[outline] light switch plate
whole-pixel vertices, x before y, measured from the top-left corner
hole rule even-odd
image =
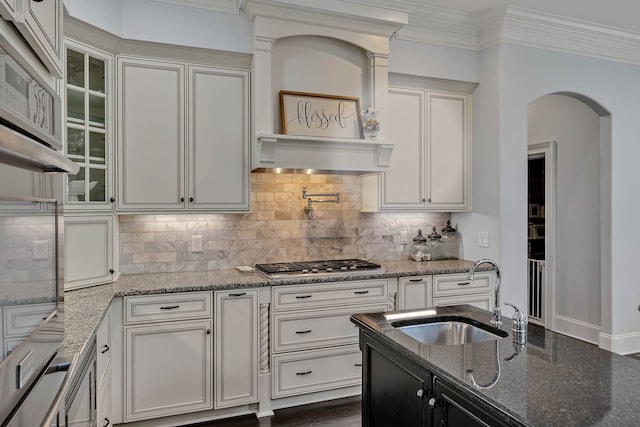
[[[490,233],[488,232],[479,232],[478,235],[478,246],[481,247],[490,247]]]
[[[203,236],[201,235],[193,235],[192,238],[192,252],[196,253],[199,252],[203,252]]]
[[[400,230],[400,243],[402,244],[406,244],[408,243],[407,239],[408,239],[407,235],[407,231],[406,230],[402,230],[401,232]]]

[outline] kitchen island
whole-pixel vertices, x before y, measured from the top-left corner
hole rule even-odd
[[[637,406],[640,401],[640,361],[600,349],[593,345],[534,326],[529,327],[526,345],[513,344],[511,320],[505,317],[501,329],[510,336],[497,340],[455,345],[436,345],[420,342],[399,330],[382,313],[353,315],[352,320],[361,330],[361,348],[363,355],[363,425],[378,426],[371,410],[376,410],[375,402],[389,390],[408,388],[399,404],[414,411],[410,425],[457,425],[450,420],[457,416],[472,417],[463,425],[564,426],[640,426],[640,413]],[[489,325],[491,313],[468,305],[436,308],[436,316],[462,315]],[[392,396],[387,395],[387,408],[393,408]],[[403,375],[407,380],[389,380]]]

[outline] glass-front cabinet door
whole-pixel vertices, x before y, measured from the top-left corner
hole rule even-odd
[[[68,157],[81,167],[77,175],[67,175],[66,202],[67,208],[90,209],[112,209],[111,161],[112,157],[111,126],[111,56],[84,45],[65,39],[65,83],[66,105],[66,150]]]

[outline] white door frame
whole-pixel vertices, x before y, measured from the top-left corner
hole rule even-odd
[[[556,141],[549,141],[528,145],[528,158],[545,157],[545,163],[545,240],[544,297],[544,318],[545,328],[555,331],[556,299],[556,269],[555,262],[556,258],[557,236],[556,228],[557,208],[557,145]]]

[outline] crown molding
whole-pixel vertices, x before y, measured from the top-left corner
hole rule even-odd
[[[534,47],[630,63],[640,63],[640,33],[518,7],[510,6],[504,8],[497,8],[478,14],[434,8],[421,7],[410,14],[408,23],[396,32],[397,39],[479,51],[498,43],[508,43]]]
[[[226,13],[238,14],[243,5],[244,0],[150,0],[156,2],[167,3],[175,5],[191,7]]]

